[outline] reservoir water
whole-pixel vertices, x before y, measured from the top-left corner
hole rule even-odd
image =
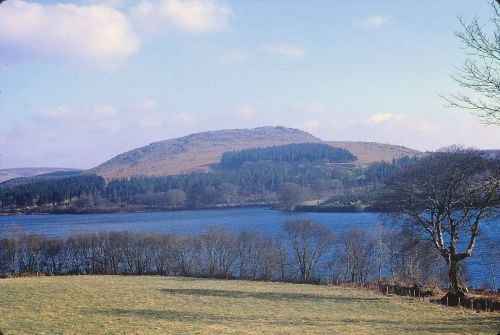
[[[286,218],[308,218],[328,225],[333,232],[351,229],[369,229],[377,227],[382,221],[381,216],[375,213],[291,213],[261,208],[239,208],[232,209],[189,210],[162,212],[121,213],[105,214],[80,214],[0,216],[0,234],[4,233],[9,226],[14,225],[28,232],[41,233],[51,237],[63,237],[75,232],[114,231],[154,232],[195,233],[205,232],[210,226],[223,227],[230,231],[237,233],[244,231],[254,231],[265,234],[279,235],[283,232],[282,225]]]

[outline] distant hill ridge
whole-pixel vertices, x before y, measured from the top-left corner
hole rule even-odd
[[[297,143],[323,143],[348,150],[359,159],[358,164],[364,164],[381,160],[389,161],[395,158],[415,155],[420,152],[405,147],[375,143],[359,142],[326,142],[306,132],[297,129],[282,127],[261,127],[252,129],[235,129],[212,131],[192,134],[187,136],[153,143],[147,146],[139,148],[123,153],[96,167],[86,173],[94,173],[108,179],[128,178],[135,176],[159,176],[183,174],[197,171],[204,172],[210,171],[212,164],[218,164],[224,152]]]
[[[0,169],[0,183],[10,180],[20,178],[27,178],[35,176],[40,175],[50,174],[60,172],[75,172],[84,171],[80,169],[66,168],[42,167],[35,167],[31,168],[14,168]]]
[[[0,183],[0,188],[12,188],[18,186],[32,183],[42,181],[52,180],[57,179],[61,179],[74,176],[81,175],[85,170],[73,169],[69,169],[67,170],[58,170],[53,172],[38,174],[32,176],[26,177],[20,177],[9,179]]]

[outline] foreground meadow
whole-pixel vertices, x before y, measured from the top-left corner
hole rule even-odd
[[[321,286],[241,281],[230,281],[151,276],[136,277],[116,276],[76,276],[66,277],[13,278],[0,280],[0,328],[6,335],[13,334],[179,334],[183,333],[204,334],[496,334],[500,329],[500,319],[497,313],[479,313],[453,308],[447,308],[427,302],[418,302],[399,297],[389,297],[358,290]]]

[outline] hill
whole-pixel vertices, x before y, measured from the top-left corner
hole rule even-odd
[[[407,155],[415,155],[417,151],[403,147],[376,143],[354,142],[324,142],[320,139],[306,132],[300,130],[282,127],[262,127],[253,129],[237,129],[213,131],[193,134],[187,136],[154,143],[144,147],[125,152],[90,170],[86,173],[94,173],[108,179],[127,178],[133,176],[159,176],[183,174],[198,171],[206,172],[211,170],[212,165],[218,163],[225,152],[261,147],[266,147],[297,143],[325,143],[343,148],[351,152],[360,159],[360,163],[364,164],[380,160],[390,160]]]
[[[0,329],[7,334],[186,334],[396,334],[494,334],[498,331],[498,316],[491,313],[476,313],[467,309],[449,308],[436,304],[401,297],[385,296],[367,291],[336,287],[263,282],[233,281],[151,276],[136,277],[128,276],[82,276],[60,277],[47,277],[0,279]]]
[[[23,178],[30,177],[38,175],[53,173],[63,171],[82,171],[78,169],[64,168],[42,167],[36,167],[34,168],[18,168],[0,169],[0,183],[13,179],[18,178]]]
[[[283,206],[288,188],[295,187],[293,201],[287,201],[287,209],[307,200],[328,205],[320,210],[353,210],[352,203],[363,204],[354,209],[366,208],[373,203],[385,180],[398,164],[400,157],[417,155],[417,151],[402,147],[375,143],[351,142],[325,142],[301,130],[279,127],[264,127],[260,128],[224,130],[200,133],[156,143],[121,154],[99,166],[83,173],[63,172],[13,179],[0,185],[0,213],[86,212],[137,210],[160,210],[190,208],[208,208],[224,206],[247,206],[264,205]],[[390,161],[385,164],[368,164],[380,160]]]
[[[108,179],[123,178],[134,176],[157,176],[182,174],[197,171],[210,172],[210,165],[218,163],[224,152],[252,148],[295,143],[314,142],[322,142],[317,138],[300,130],[281,127],[262,127],[253,129],[238,129],[214,131],[192,134],[187,136],[154,143],[119,155],[89,171]]]

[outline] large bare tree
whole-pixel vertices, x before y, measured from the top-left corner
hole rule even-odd
[[[462,30],[455,33],[458,39],[461,41],[467,57],[461,66],[457,67],[457,71],[451,76],[464,90],[445,98],[452,107],[458,107],[470,110],[480,118],[483,123],[490,124],[500,125],[500,0],[496,0],[496,2],[492,1],[493,14],[490,25],[484,25],[475,17],[470,23],[460,18]]]
[[[387,200],[396,210],[398,218],[403,220],[411,229],[430,241],[439,253],[446,261],[450,283],[450,294],[462,294],[469,292],[461,277],[461,262],[472,255],[483,224],[499,214],[498,206],[500,195],[500,162],[487,157],[484,153],[477,150],[453,147],[445,150],[428,154],[413,165],[405,167],[388,185],[392,191]]]

